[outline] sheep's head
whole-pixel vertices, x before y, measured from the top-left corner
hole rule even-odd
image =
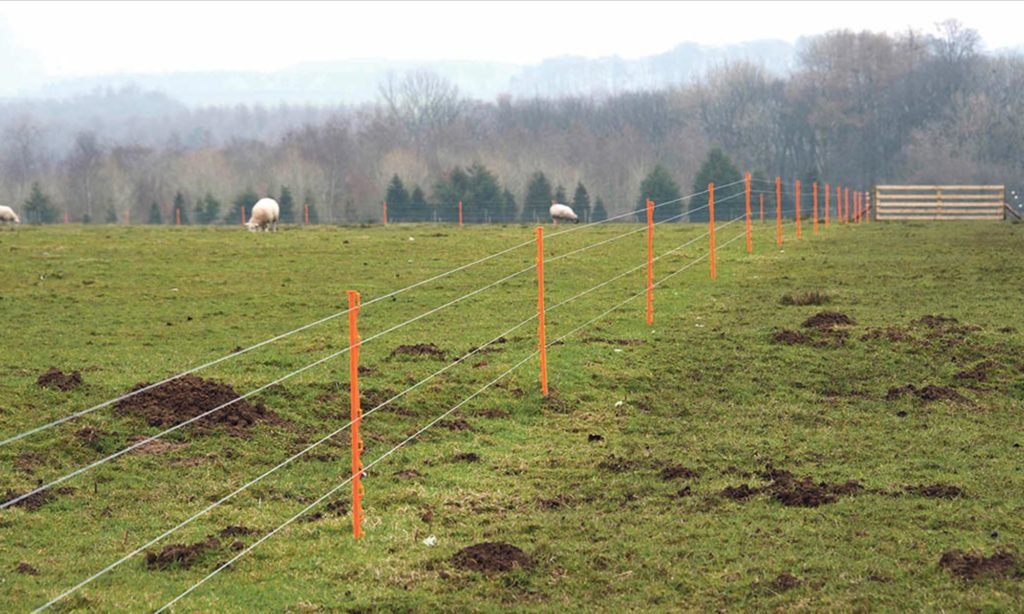
[[[249,231],[250,232],[256,232],[258,228],[258,225],[250,221],[245,224],[245,225]]]
[[[19,224],[22,222],[17,214],[14,214],[13,220],[15,224]]]

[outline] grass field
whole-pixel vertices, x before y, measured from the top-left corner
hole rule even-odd
[[[754,255],[746,255],[742,239],[722,248],[714,283],[704,261],[658,287],[654,327],[645,326],[642,298],[610,314],[548,350],[552,397],[541,399],[535,357],[373,469],[366,479],[366,537],[352,540],[348,486],[173,606],[175,611],[393,611],[968,610],[1009,611],[1024,608],[1024,431],[1024,326],[1021,322],[1024,225],[953,222],[840,227],[796,241],[789,226],[783,251],[774,246],[773,227],[756,226]],[[345,289],[361,290],[364,301],[531,238],[531,227],[400,226],[290,229],[271,235],[216,228],[26,227],[0,232],[0,440],[343,309]],[[257,398],[281,419],[247,428],[184,429],[64,482],[49,500],[0,511],[0,603],[7,612],[36,608],[348,421],[347,354],[262,391]],[[338,436],[147,550],[154,556],[169,544],[203,544],[190,559],[163,568],[140,554],[61,602],[57,609],[150,610],[160,607],[347,477],[350,467],[347,435]],[[529,272],[362,346],[364,409],[406,388],[535,314],[535,278]],[[108,407],[0,448],[0,492],[23,493],[161,430],[128,412]],[[364,420],[365,462],[371,461],[535,351],[533,321]],[[348,323],[340,317],[199,372],[244,393],[344,348]],[[531,264],[534,251],[529,247],[362,309],[360,326],[364,339]],[[639,233],[546,266],[549,307],[644,261],[644,235]],[[548,338],[554,340],[643,289],[644,272],[638,271],[547,314]],[[504,542],[522,549],[530,563],[511,572],[481,573],[457,565],[459,550],[483,542]],[[630,229],[606,224],[547,240],[548,259]],[[660,253],[704,232],[704,227],[676,225],[658,228],[655,250]],[[81,372],[82,385],[66,391],[36,385],[50,367]],[[657,263],[656,280],[707,251],[703,239]],[[996,557],[983,568],[939,564],[951,550]],[[393,354],[398,345],[435,344],[446,357]],[[822,310],[844,314],[853,324],[801,326]],[[743,230],[737,223],[719,234],[719,245]]]

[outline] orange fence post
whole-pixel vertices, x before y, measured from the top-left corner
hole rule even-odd
[[[305,225],[309,225],[309,205],[308,203],[304,203],[304,219]]]
[[[801,237],[800,200],[800,180],[795,180],[795,210],[796,232],[797,239]]]
[[[714,183],[708,183],[709,199],[709,223],[710,245],[710,274],[712,280],[716,279],[715,238],[714,194]]]
[[[352,513],[353,525],[353,536],[357,539],[361,538],[363,534],[362,524],[363,520],[362,497],[364,492],[361,480],[363,476],[363,467],[360,456],[364,448],[360,432],[362,414],[359,389],[358,376],[360,337],[358,333],[357,320],[361,299],[357,291],[350,290],[347,292],[349,309],[348,317],[349,321],[349,347],[351,428],[352,491],[353,503]]]
[[[69,216],[67,212],[65,210],[63,217],[63,222],[64,224],[68,224],[69,222]]]
[[[781,178],[777,175],[776,182],[776,201],[777,205],[776,209],[777,217],[777,245],[781,247],[783,243],[782,234],[781,209]]]
[[[857,204],[858,202],[858,223],[863,223],[864,205],[864,194],[862,191],[858,191]]]
[[[548,397],[547,365],[546,352],[546,337],[544,291],[543,262],[543,228],[539,226],[535,230],[537,245],[537,269],[538,291],[538,315],[539,325],[538,329],[540,360],[540,377],[542,396]]]
[[[830,204],[829,200],[830,192],[830,184],[826,181],[824,189],[824,224],[826,231],[829,227],[829,210]]]
[[[387,202],[383,201],[382,209],[383,213],[383,225],[388,225],[388,221]]]
[[[458,214],[459,226],[463,226],[463,204],[461,200],[458,203]]]
[[[849,212],[850,214],[849,205],[849,188],[844,186],[844,224],[849,224]]]
[[[244,226],[246,224],[245,207],[246,206],[242,205],[240,207],[241,222]]]
[[[814,218],[813,225],[813,232],[815,235],[818,234],[818,185],[816,181],[812,183],[813,189],[813,214]]]
[[[653,222],[654,202],[649,197],[646,201],[647,225],[647,326],[653,325],[653,239],[654,227]]]
[[[176,207],[175,211],[176,221],[176,225],[179,226],[181,225],[180,208],[181,207]]]
[[[842,224],[842,210],[841,206],[842,194],[841,187],[837,185],[836,188],[836,205],[837,209],[836,218],[836,224]]]
[[[760,210],[760,222],[763,223],[764,221],[764,194],[760,192],[759,196]]]
[[[752,253],[751,221],[750,194],[751,186],[751,175],[748,171],[745,175],[745,212],[746,220],[745,224],[746,228],[746,235],[747,249],[748,253]]]

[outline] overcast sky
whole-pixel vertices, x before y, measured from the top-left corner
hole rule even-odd
[[[979,31],[988,49],[1022,45],[1023,2],[484,2],[130,2],[0,2],[0,69],[29,78],[78,76],[127,72],[159,72],[205,70],[273,70],[304,62],[367,58],[429,60],[485,60],[530,64],[557,55],[637,57],[662,52],[686,40],[711,45],[770,38],[789,41],[839,28],[895,32],[910,27],[932,33],[937,22],[954,18]]]

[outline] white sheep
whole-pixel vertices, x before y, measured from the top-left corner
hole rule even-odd
[[[572,208],[564,204],[553,203],[550,208],[549,212],[551,216],[553,224],[557,224],[558,220],[571,221],[574,223],[578,223],[578,217],[572,209]]]
[[[257,229],[265,231],[269,230],[276,231],[277,224],[279,217],[279,205],[273,198],[261,198],[254,206],[249,220],[246,224],[250,232],[255,232]]]
[[[20,219],[16,213],[8,206],[0,206],[0,221],[5,225],[9,223],[20,224]]]

